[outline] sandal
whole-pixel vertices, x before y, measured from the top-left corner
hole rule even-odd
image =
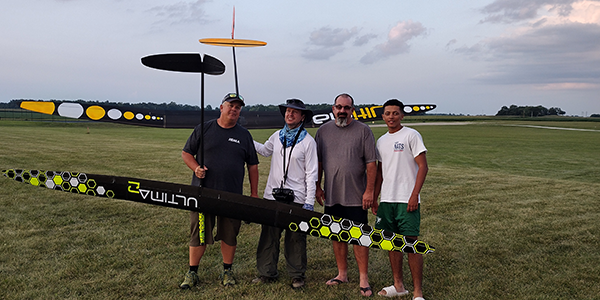
[[[332,286],[336,286],[344,283],[348,283],[349,282],[348,280],[344,281],[341,280],[336,278],[332,278],[326,282],[326,285]]]
[[[397,291],[394,285],[390,285],[392,286],[384,287],[378,294],[378,295],[386,297],[390,297],[403,296],[409,294],[409,291],[407,290],[400,292]],[[384,294],[382,294],[383,291],[387,292]]]
[[[373,294],[372,289],[369,285],[369,287],[360,287],[360,291],[362,296],[367,297],[371,297]],[[370,292],[370,294],[368,295],[365,294],[368,292]]]

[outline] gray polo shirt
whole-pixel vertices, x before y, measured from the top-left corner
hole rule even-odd
[[[376,151],[374,135],[369,127],[364,123],[354,120],[347,126],[342,128],[335,125],[334,121],[327,122],[319,128],[315,136],[319,162],[322,163],[324,174],[325,206],[332,206],[336,204],[340,204],[346,206],[362,206],[362,196],[366,188],[366,163],[376,162]]]

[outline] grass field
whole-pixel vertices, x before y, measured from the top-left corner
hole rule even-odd
[[[600,159],[600,133],[597,122],[543,122],[478,120],[467,125],[443,126],[417,126],[432,121],[414,118],[415,128],[421,132],[428,150],[429,172],[422,194],[422,239],[436,247],[437,252],[425,256],[424,294],[426,299],[600,299]],[[330,241],[308,237],[309,265],[307,287],[292,292],[282,256],[280,262],[281,279],[276,283],[260,287],[249,283],[256,276],[255,251],[260,229],[258,224],[243,225],[234,268],[239,285],[224,290],[218,282],[221,266],[219,246],[210,247],[201,263],[201,286],[190,291],[179,291],[178,285],[187,269],[188,212],[130,202],[77,195],[42,189],[0,178],[0,299],[359,299],[357,270],[351,251],[349,284],[331,288],[323,283],[337,273]],[[180,159],[181,150],[191,129],[159,129],[95,123],[55,123],[0,121],[0,169],[15,168],[77,171],[99,174],[127,176],[189,184],[191,173]],[[370,282],[375,291],[392,283],[386,251],[372,250],[370,254]],[[597,131],[571,131],[511,126],[530,125],[592,129]],[[269,160],[260,158],[261,194],[268,174]],[[275,130],[253,130],[254,139],[263,141]],[[385,132],[384,127],[373,127],[376,138]],[[410,274],[405,270],[406,286],[411,287]]]

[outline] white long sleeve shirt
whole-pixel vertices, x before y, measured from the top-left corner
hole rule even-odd
[[[289,161],[288,177],[284,187],[293,190],[295,195],[294,202],[300,204],[307,204],[314,205],[315,200],[316,184],[318,173],[318,161],[316,143],[313,137],[307,134],[304,139],[296,144],[292,151],[290,160],[290,151],[291,147],[286,148],[286,167]],[[279,139],[279,135],[280,129],[270,136],[264,144],[254,141],[255,148],[258,154],[267,157],[271,156],[271,167],[263,197],[270,200],[275,200],[272,194],[273,188],[279,188],[284,179],[283,150],[283,146]]]

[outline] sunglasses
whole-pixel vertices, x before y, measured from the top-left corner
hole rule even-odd
[[[244,101],[243,97],[242,96],[235,93],[231,93],[225,96],[225,100],[232,99],[232,98],[239,99],[243,101]]]
[[[343,106],[338,104],[333,106],[338,110],[342,110],[342,109],[346,110],[350,110],[354,107],[350,106]]]

